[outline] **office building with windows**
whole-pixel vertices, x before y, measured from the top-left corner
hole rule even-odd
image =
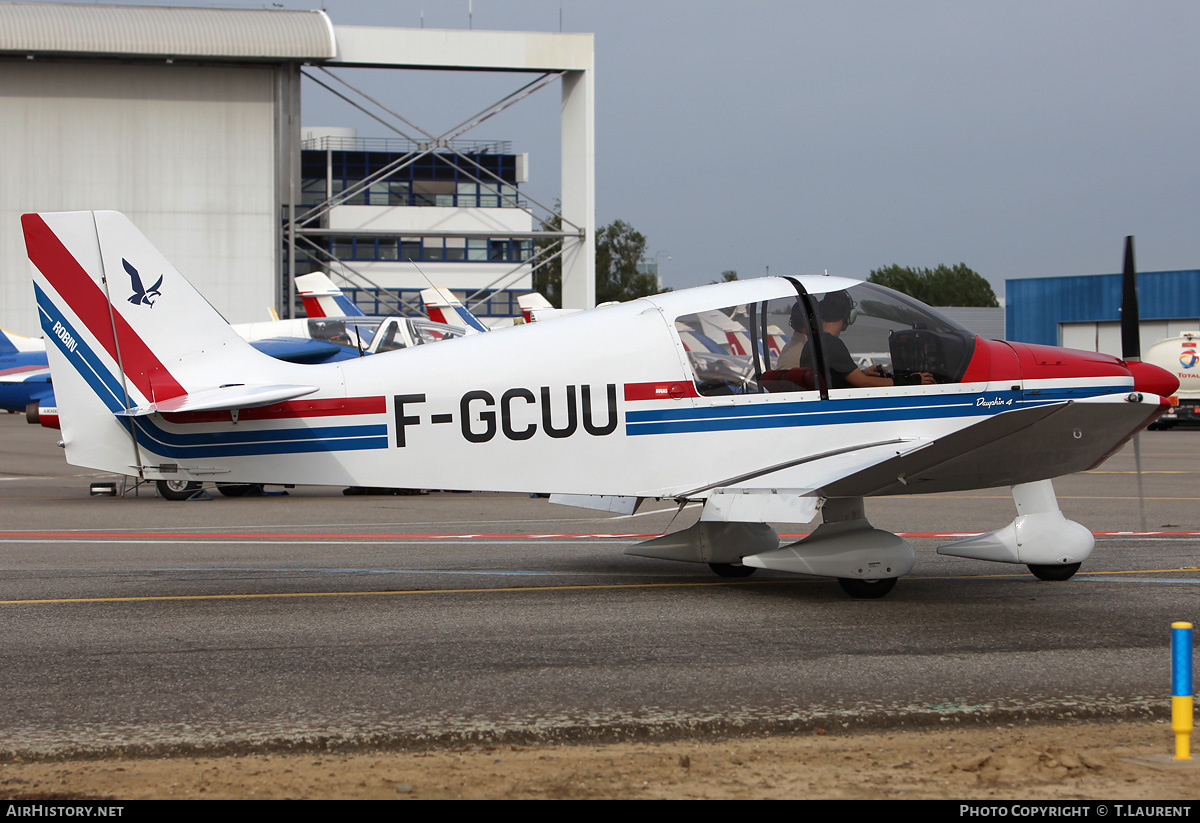
[[[301,191],[298,212],[318,208],[320,217],[308,223],[297,246],[296,272],[324,271],[368,314],[394,313],[397,294],[407,310],[419,304],[419,292],[432,284],[450,289],[480,317],[493,319],[520,316],[516,297],[532,289],[533,218],[520,199],[519,185],[527,181],[527,155],[514,153],[507,141],[456,140],[443,149],[430,150],[404,139],[360,138],[351,129],[303,129],[301,148]]]

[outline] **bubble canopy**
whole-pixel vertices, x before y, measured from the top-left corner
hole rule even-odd
[[[860,388],[853,371],[886,378],[888,386],[959,382],[974,350],[975,335],[927,305],[891,289],[860,281],[829,277],[808,277],[799,279],[775,278],[694,290],[674,318],[675,328],[690,363],[700,395],[820,391]],[[667,313],[671,294],[652,299]]]

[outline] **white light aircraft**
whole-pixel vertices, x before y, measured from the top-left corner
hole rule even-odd
[[[458,328],[466,335],[489,331],[487,327],[480,321],[447,289],[442,287],[422,289],[420,296],[427,315],[431,321]]]
[[[301,299],[307,317],[312,318],[335,317],[357,317],[366,316],[364,312],[352,301],[322,272],[313,272],[308,274],[295,276],[294,281],[296,293]]]
[[[881,597],[914,565],[910,544],[866,521],[864,497],[1012,485],[1019,516],[1006,527],[938,549],[947,554],[1027,565],[1041,578],[1068,579],[1092,550],[1092,533],[1060,513],[1049,478],[1095,466],[1160,414],[1176,381],[1161,369],[1104,355],[980,339],[922,304],[881,287],[837,277],[762,278],[689,289],[428,346],[329,364],[304,365],[273,360],[243,341],[124,216],[114,212],[26,214],[23,224],[60,410],[67,460],[76,465],[148,478],[411,487],[555,493],[551,501],[629,513],[648,498],[702,502],[701,519],[688,528],[628,548],[629,554],[709,564],[718,574],[740,576],[764,568],[836,578],[852,597]],[[698,380],[679,336],[698,314],[715,310],[747,318],[753,374],[745,378]],[[774,369],[769,348],[757,344],[773,323],[782,327],[799,302],[808,365]],[[890,352],[893,376],[855,367],[847,351]],[[770,523],[807,524],[820,513],[821,523],[809,537],[783,547]],[[153,305],[131,299],[126,263],[156,283]]]
[[[539,292],[531,292],[517,296],[518,304],[521,309],[524,322],[528,323],[570,315],[579,310],[555,308],[546,297]]]

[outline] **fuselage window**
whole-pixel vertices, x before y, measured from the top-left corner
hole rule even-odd
[[[796,298],[786,298],[757,303],[736,305],[682,316],[676,320],[676,329],[688,356],[698,393],[704,396],[732,395],[784,391],[802,391],[815,389],[810,372],[800,366],[799,353],[803,347],[803,338],[797,339],[790,325]]]
[[[703,396],[817,391],[822,388],[845,389],[960,382],[973,352],[975,336],[930,308],[902,294],[871,284],[859,284],[851,289],[737,305],[681,316],[676,321],[676,330],[687,354],[698,393]],[[815,317],[809,315],[806,305],[815,306]]]

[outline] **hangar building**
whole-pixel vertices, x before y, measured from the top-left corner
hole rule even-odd
[[[108,6],[18,2],[0,4],[0,221],[0,326],[24,334],[39,334],[19,216],[30,211],[113,209],[124,212],[232,323],[262,319],[270,306],[286,316],[291,309],[291,279],[301,256],[287,251],[325,232],[328,246],[356,237],[352,203],[326,202],[317,220],[302,191],[300,91],[302,72],[351,67],[520,72],[562,82],[562,181],[560,249],[566,306],[594,306],[594,145],[591,35],[336,26],[324,12]],[[416,154],[453,151],[465,128],[452,135],[425,137]],[[478,253],[478,242],[505,239],[483,230],[460,233],[464,256]],[[377,235],[402,237],[401,228],[391,223]],[[458,255],[458,242],[442,239],[446,255]],[[421,247],[441,229],[426,225]],[[535,231],[515,240],[517,256]],[[427,219],[440,208],[419,209]]]
[[[1015,279],[1006,279],[1006,339],[1030,343],[1063,346],[1121,356],[1120,315],[1122,280],[1121,274]],[[1179,335],[1182,331],[1200,329],[1200,270],[1139,272],[1137,281],[1142,353],[1159,340]]]

